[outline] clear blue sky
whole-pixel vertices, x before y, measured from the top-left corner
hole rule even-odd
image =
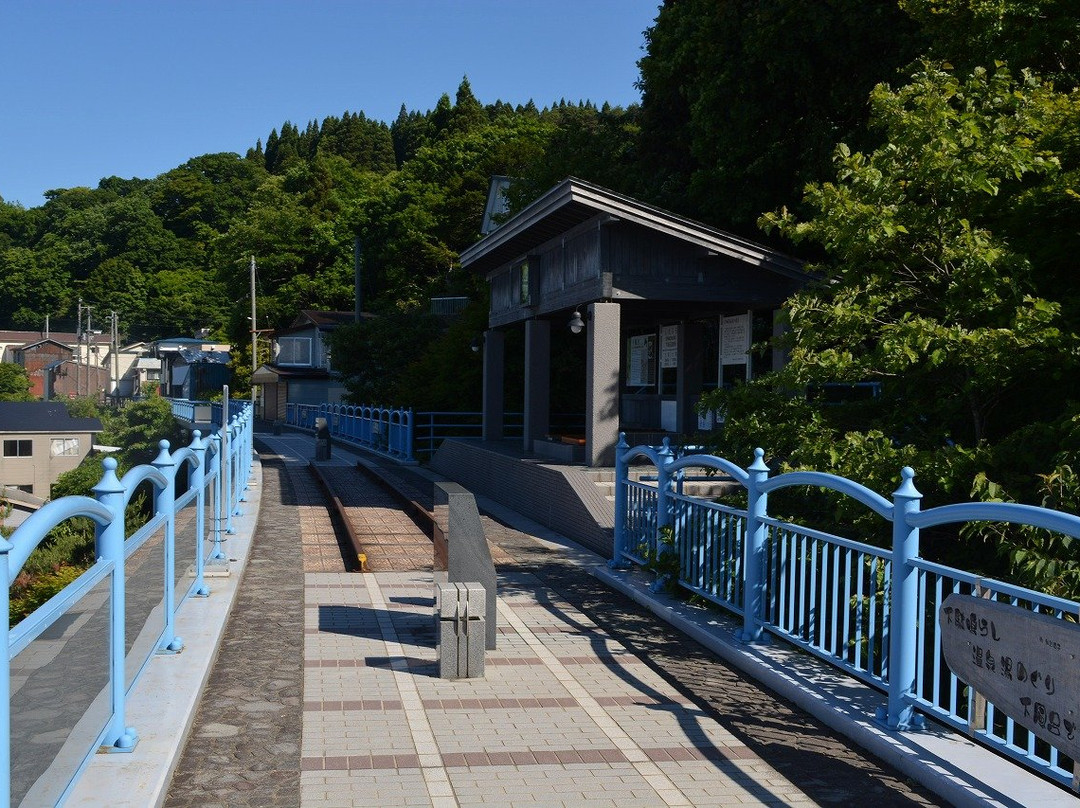
[[[643,54],[644,32],[654,21],[661,0],[190,0],[1,0],[0,5],[0,55],[6,76],[0,87],[0,198],[29,207],[41,205],[45,189],[96,185],[103,176],[151,178],[200,154],[227,151],[242,153],[287,119],[300,126],[348,110],[392,123],[402,103],[409,109],[431,110],[443,92],[453,96],[464,74],[481,103],[535,101],[540,108],[562,98],[625,105],[639,101],[637,61]]]

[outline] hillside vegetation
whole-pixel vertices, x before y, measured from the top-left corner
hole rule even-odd
[[[1080,499],[1075,457],[1080,445],[1076,257],[1080,252],[1080,96],[1080,3],[1076,0],[904,0],[871,4],[856,0],[680,0],[664,3],[645,37],[640,105],[613,109],[601,100],[480,103],[466,80],[425,112],[403,108],[393,122],[374,121],[357,110],[299,126],[287,121],[243,154],[203,154],[153,179],[104,178],[96,188],[54,189],[37,209],[0,204],[0,327],[34,327],[72,317],[78,296],[101,311],[116,310],[131,337],[174,335],[205,327],[241,346],[248,343],[247,261],[257,259],[259,328],[284,325],[303,308],[352,309],[354,238],[363,247],[363,307],[396,324],[356,328],[344,344],[403,348],[379,375],[348,367],[356,389],[383,400],[425,397],[431,408],[469,406],[480,392],[455,365],[467,329],[441,335],[420,317],[432,295],[484,296],[479,280],[461,272],[456,255],[476,239],[491,174],[514,176],[513,202],[518,207],[570,174],[805,257],[821,279],[792,301],[786,347],[793,360],[783,374],[718,394],[708,403],[728,412],[726,429],[709,437],[718,451],[748,463],[752,446],[761,444],[776,467],[831,469],[889,492],[905,462],[916,466],[927,504],[976,496],[1076,507]],[[1064,592],[1080,591],[1076,548],[1038,535],[977,532],[937,542],[939,552]],[[882,395],[868,404],[831,405],[806,394],[827,382],[880,381]],[[824,498],[816,509],[848,532],[860,522]],[[241,348],[236,368],[251,367]]]

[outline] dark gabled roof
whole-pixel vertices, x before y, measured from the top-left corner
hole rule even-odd
[[[258,384],[267,383],[273,383],[279,380],[287,380],[300,379],[319,380],[336,378],[336,375],[331,373],[324,368],[293,366],[286,367],[264,364],[253,373],[253,382]],[[272,375],[276,378],[272,382],[266,377]]]
[[[87,432],[100,433],[103,428],[100,420],[95,418],[72,417],[64,404],[53,402],[0,402],[0,433],[40,433]]]
[[[24,331],[0,330],[0,342],[12,345],[18,343],[18,347],[24,347],[28,344],[35,343],[42,340],[50,339],[67,347],[75,346],[78,342],[77,334],[70,332],[51,331],[47,334],[42,331]],[[112,338],[107,334],[84,334],[83,343],[100,344],[108,344]]]
[[[274,336],[297,333],[315,328],[321,331],[330,331],[344,325],[354,324],[356,312],[307,310],[302,310],[289,327],[274,330]],[[378,315],[367,312],[361,312],[361,320],[375,319]]]
[[[61,347],[66,351],[70,351],[72,347],[51,337],[50,338],[40,339],[17,346],[16,350],[22,351],[26,351],[31,349],[48,343]]]
[[[292,324],[292,328],[303,325],[329,326],[334,327],[355,322],[355,312],[311,310],[302,310],[300,314]]]
[[[461,266],[483,275],[598,215],[607,215],[621,221],[627,221],[789,277],[806,279],[801,262],[756,243],[646,204],[632,198],[570,176],[459,255]]]

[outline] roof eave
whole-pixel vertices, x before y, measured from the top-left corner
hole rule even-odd
[[[608,214],[619,220],[632,222],[721,254],[794,278],[804,279],[806,275],[802,262],[733,235],[645,204],[631,198],[571,177],[558,184],[487,236],[469,247],[459,255],[463,269],[480,262],[483,267],[483,259],[524,234],[558,210],[572,203],[582,204],[597,214]]]

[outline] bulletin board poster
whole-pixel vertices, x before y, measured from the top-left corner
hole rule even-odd
[[[646,334],[632,337],[628,340],[629,350],[627,369],[627,385],[632,387],[651,386],[656,385],[656,334]]]
[[[747,364],[750,347],[750,318],[748,314],[733,316],[721,318],[721,331],[720,361],[721,365],[742,365]]]
[[[670,326],[661,326],[660,331],[660,368],[678,368],[678,326],[672,325]]]

